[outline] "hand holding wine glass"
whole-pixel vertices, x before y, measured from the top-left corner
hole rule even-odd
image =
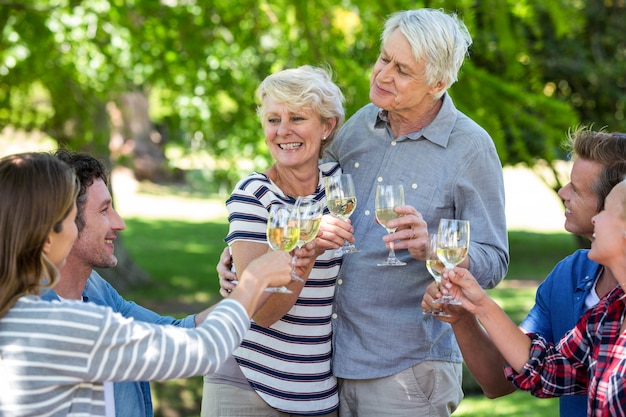
[[[438,285],[440,285],[442,281],[442,274],[445,268],[444,263],[439,258],[437,254],[437,234],[431,234],[427,237],[426,246],[426,259],[425,261],[427,269]],[[440,310],[426,310],[422,313],[443,317],[451,317],[451,315]],[[439,299],[432,302],[440,303]]]
[[[350,216],[355,210],[357,202],[354,183],[350,174],[339,174],[341,175],[330,176],[325,178],[325,186],[326,200],[329,211],[335,216],[345,221],[347,221]],[[343,246],[337,251],[337,255],[358,252],[358,249],[352,244],[345,240]]]
[[[377,185],[375,201],[375,211],[377,221],[386,229],[389,234],[394,233],[396,229],[387,226],[388,222],[401,216],[395,210],[396,206],[404,205],[404,191],[402,185]],[[378,264],[378,266],[403,266],[407,264],[396,257],[393,241],[389,243],[390,247],[388,256],[386,260]]]
[[[296,246],[298,241],[300,232],[299,225],[298,214],[297,210],[290,209],[290,207],[280,204],[273,204],[270,208],[267,223],[267,242],[273,250],[284,250],[288,252],[292,251]],[[279,287],[268,287],[266,291],[271,292],[292,293],[292,291],[283,286]],[[292,261],[292,279],[303,281],[295,273]]]
[[[470,222],[466,220],[450,219],[441,219],[439,225],[437,243],[437,254],[439,258],[444,264],[446,269],[450,269],[462,262],[468,253],[470,241]],[[437,302],[455,304],[461,304],[449,295],[445,295]]]
[[[296,246],[301,249],[305,244],[314,240],[318,233],[323,215],[323,208],[322,204],[312,198],[306,198],[298,197],[293,209],[298,211],[299,233],[299,237]],[[293,261],[294,269],[293,274],[297,276],[295,272],[295,266],[297,258],[294,254]]]

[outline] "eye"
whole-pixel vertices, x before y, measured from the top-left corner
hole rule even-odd
[[[280,123],[280,119],[275,117],[271,117],[267,119],[267,122],[270,124],[276,124]]]

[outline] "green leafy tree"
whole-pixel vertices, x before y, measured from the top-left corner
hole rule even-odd
[[[262,0],[160,0],[0,0],[0,125],[42,130],[63,146],[87,151],[132,166],[139,178],[174,180],[163,150],[175,144],[190,153],[207,151],[213,158],[209,177],[227,191],[250,168],[263,169],[271,162],[255,112],[254,91],[263,78],[274,71],[303,64],[329,65],[347,97],[348,116],[368,102],[369,74],[379,51],[381,25],[389,14],[399,10],[420,7],[440,8],[458,13],[466,23],[475,41],[457,84],[450,91],[459,108],[486,128],[494,139],[503,165],[522,163],[532,167],[541,162],[552,168],[564,155],[560,145],[568,129],[582,122],[593,122],[623,130],[624,91],[624,7],[616,2],[543,1],[535,0],[378,1],[365,4],[355,0],[330,1]],[[556,174],[551,183],[556,190],[561,184]]]
[[[216,179],[230,183],[241,175],[239,160],[251,160],[260,168],[270,163],[255,114],[254,89],[267,74],[286,67],[310,63],[331,66],[348,98],[348,115],[367,102],[369,72],[378,53],[381,24],[388,14],[401,9],[424,6],[459,12],[475,37],[474,47],[458,84],[451,91],[460,108],[488,129],[496,141],[503,163],[532,163],[538,159],[552,160],[560,156],[558,144],[565,130],[578,120],[570,104],[546,93],[541,64],[533,59],[546,32],[555,33],[552,28],[568,28],[569,33],[582,33],[583,13],[572,5],[529,1],[422,1],[379,2],[364,6],[355,1],[239,1],[236,8],[228,1],[182,1],[34,0],[28,3],[5,2],[0,14],[3,37],[0,101],[7,110],[0,114],[1,122],[25,128],[41,128],[63,145],[108,155],[112,125],[117,136],[144,144],[160,134],[159,140],[185,144],[191,150],[210,149],[216,158],[227,163],[214,169]],[[120,114],[135,114],[145,127],[139,132],[133,131],[129,120],[111,124],[111,102],[122,110]],[[130,93],[147,97],[146,113],[129,111]],[[565,31],[561,30],[554,39],[560,40]]]

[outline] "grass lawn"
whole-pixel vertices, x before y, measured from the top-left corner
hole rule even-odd
[[[127,229],[123,234],[127,246],[133,257],[153,278],[153,284],[122,294],[127,298],[161,313],[182,316],[199,310],[219,300],[217,275],[215,271],[215,264],[224,246],[223,239],[227,231],[226,218],[218,218],[212,221],[183,221],[179,220],[130,217],[126,219]],[[510,231],[511,266],[506,280],[490,292],[517,323],[524,318],[533,303],[536,286],[558,261],[575,249],[574,237],[565,233],[533,233],[521,231]],[[467,396],[455,414],[459,416],[547,416],[558,415],[558,400],[540,400],[522,392],[495,400],[490,400],[481,395],[471,377],[466,375],[464,385]],[[199,416],[202,388],[202,378],[198,377],[184,380],[152,383],[156,416],[171,417]]]

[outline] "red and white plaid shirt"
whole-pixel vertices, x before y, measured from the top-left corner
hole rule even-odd
[[[574,328],[564,336],[557,345],[549,344],[538,335],[529,334],[532,340],[530,358],[519,375],[509,365],[505,369],[506,376],[519,388],[531,392],[534,396],[543,398],[567,395],[588,395],[588,416],[626,416],[626,336],[620,332],[625,310],[625,293],[620,287],[616,287],[593,308],[583,315]]]

